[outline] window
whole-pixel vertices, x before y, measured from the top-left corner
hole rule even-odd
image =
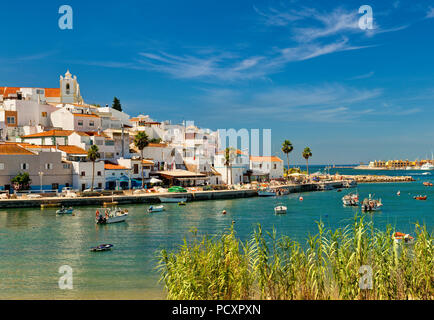
[[[94,126],[94,121],[89,121],[89,126]]]
[[[45,169],[48,170],[52,170],[53,168],[53,164],[51,163],[46,163],[45,165]]]
[[[70,94],[70,85],[68,82],[66,85],[66,94]]]
[[[98,189],[102,189],[102,183],[98,183]]]
[[[133,171],[134,174],[138,174],[139,172],[139,165],[138,164],[134,164]]]
[[[82,191],[86,189],[85,184],[83,184],[82,183],[81,188]]]
[[[82,171],[81,174],[82,177],[86,176],[85,175],[85,171]]]
[[[262,168],[262,164],[259,164],[259,168]]]
[[[43,117],[47,117],[47,112],[42,112],[41,115]]]
[[[277,169],[277,164],[274,164],[274,169]]]
[[[97,176],[101,176],[101,171],[98,171],[97,174]]]
[[[4,163],[0,163],[0,170],[4,170]]]
[[[100,146],[104,144],[102,143],[105,141],[101,140],[95,140],[95,144]]]
[[[59,184],[57,183],[53,183],[52,186],[52,190],[58,190],[59,188]]]
[[[21,163],[21,169],[24,170],[28,170],[29,168],[29,164],[27,163]]]
[[[15,124],[15,117],[13,116],[8,116],[7,119],[7,123],[10,124]]]
[[[83,126],[83,120],[78,120],[78,126]]]

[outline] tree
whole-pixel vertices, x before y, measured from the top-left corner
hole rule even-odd
[[[226,183],[229,184],[232,184],[232,162],[234,153],[234,149],[230,147],[227,147],[224,151],[224,156],[225,162],[224,160],[224,165],[226,168]],[[231,174],[231,179],[230,183],[229,183],[228,178],[228,172],[230,166]]]
[[[96,145],[92,145],[89,149],[87,155],[88,159],[92,162],[92,176],[91,191],[93,191],[94,185],[94,179],[95,163],[98,158],[100,158],[100,155],[98,151],[99,150],[97,146]]]
[[[31,180],[29,174],[30,173],[25,172],[23,173],[19,173],[18,175],[11,179],[11,183],[12,183],[15,190],[26,190],[30,189]]]
[[[117,97],[114,97],[113,104],[112,103],[112,108],[119,111],[122,111],[122,107],[120,101]]]
[[[307,169],[307,175],[309,176],[308,160],[311,156],[312,158],[312,153],[309,147],[307,147],[303,150],[302,156],[306,159]]]
[[[149,140],[148,136],[145,131],[141,131],[137,133],[134,139],[134,144],[140,151],[142,167],[141,169],[142,175],[142,190],[144,187],[144,182],[143,163],[143,149],[149,145]]]
[[[285,140],[282,145],[282,152],[286,154],[287,158],[287,179],[288,177],[288,173],[290,168],[289,167],[289,153],[293,151],[293,149],[294,149],[292,144],[289,140]]]

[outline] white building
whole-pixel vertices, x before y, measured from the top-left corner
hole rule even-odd
[[[225,163],[225,151],[220,151],[216,153],[214,164],[214,168],[221,176],[222,181],[226,184],[239,184],[244,182],[243,175],[250,169],[249,156],[238,149],[231,153],[230,160],[230,165],[226,166]]]
[[[268,175],[268,179],[279,179],[283,178],[284,173],[284,169],[283,160],[275,156],[250,156],[250,168],[253,172],[253,175]]]
[[[91,131],[98,131],[101,127],[101,120],[99,116],[88,111],[83,109],[79,110],[82,112],[74,112],[67,108],[57,108],[59,109],[51,113],[51,120],[53,127],[58,128],[65,130],[84,131],[84,132]]]
[[[72,176],[73,188],[82,191],[91,188],[92,178],[92,162],[78,161],[72,161]],[[105,189],[105,176],[104,161],[95,161],[94,185],[94,189]]]

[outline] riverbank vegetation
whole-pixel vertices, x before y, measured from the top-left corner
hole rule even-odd
[[[199,237],[194,230],[192,241],[185,241],[177,250],[170,252],[163,250],[159,253],[159,263],[157,267],[161,275],[161,280],[164,284],[168,299],[201,299],[367,299],[433,299],[433,285],[434,281],[433,264],[434,251],[433,244],[433,234],[427,231],[425,226],[415,225],[415,239],[413,243],[396,243],[392,238],[394,231],[389,225],[384,231],[375,229],[372,223],[367,223],[364,217],[355,215],[352,225],[335,230],[326,230],[322,222],[318,222],[318,234],[309,236],[306,243],[302,244],[286,236],[277,237],[277,231],[266,232],[258,225],[249,241],[243,242],[238,239],[233,227],[221,235],[212,237],[208,236]]]

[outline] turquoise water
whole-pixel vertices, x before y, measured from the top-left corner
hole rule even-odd
[[[310,233],[316,233],[316,222],[320,219],[329,227],[336,228],[350,223],[357,209],[342,207],[341,197],[347,192],[344,188],[343,192],[331,191],[303,193],[303,202],[298,201],[299,193],[277,198],[260,198],[191,202],[184,206],[165,204],[166,211],[152,214],[145,213],[148,205],[127,205],[130,215],[127,223],[99,226],[94,224],[95,207],[76,207],[76,216],[57,216],[54,209],[18,209],[0,210],[0,299],[15,298],[163,298],[162,288],[158,282],[158,275],[154,269],[156,263],[155,252],[163,248],[173,248],[180,244],[185,236],[189,236],[191,228],[197,228],[199,234],[209,233],[214,234],[222,232],[235,220],[235,230],[242,239],[247,239],[258,222],[268,231],[274,226],[280,234],[285,234],[301,241]],[[434,197],[434,187],[424,187],[421,181],[432,181],[434,177],[414,175],[416,182],[387,184],[362,184],[357,188],[362,199],[370,193],[383,199],[383,210],[368,216],[379,229],[390,223],[402,232],[413,233],[415,221],[424,222],[431,231],[434,225],[433,205]],[[73,267],[73,290],[59,290],[58,285],[59,275],[58,270],[63,264]],[[97,253],[89,252],[89,247],[103,243],[111,243],[115,245],[113,251]],[[279,216],[274,215],[273,208],[278,202],[288,206],[288,214]],[[417,194],[428,194],[428,201],[417,201],[412,198]],[[420,174],[420,172],[391,172],[377,172],[377,174]],[[352,169],[337,169],[341,174],[354,173]],[[224,209],[228,210],[226,216],[219,213]],[[399,189],[402,196],[395,195]],[[356,171],[360,174],[370,173]]]

